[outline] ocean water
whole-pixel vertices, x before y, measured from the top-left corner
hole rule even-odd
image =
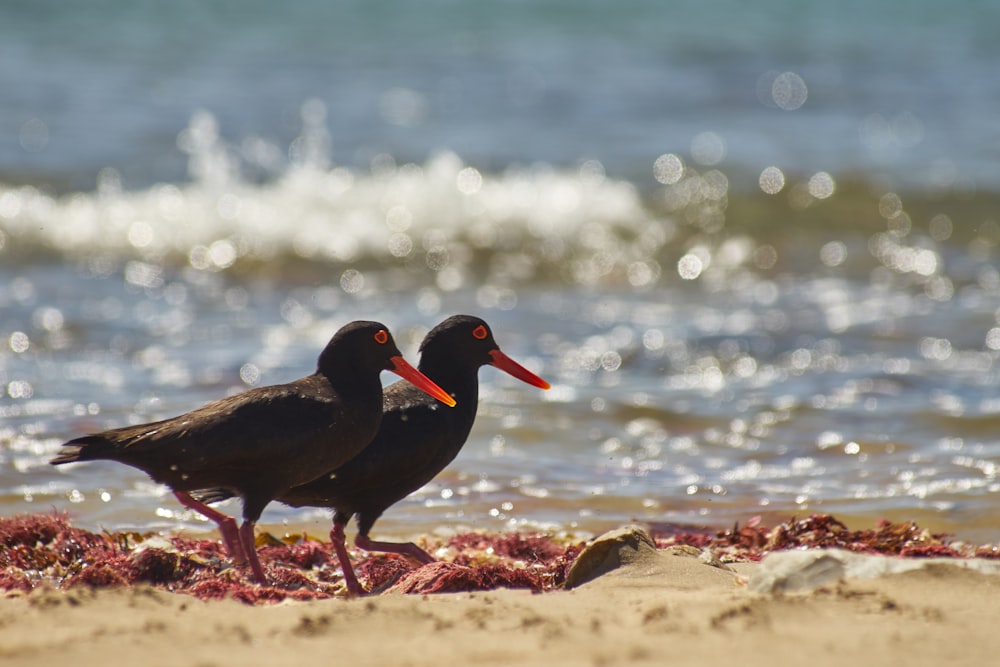
[[[630,521],[724,527],[762,513],[768,520],[825,511],[862,526],[880,518],[911,521],[970,540],[1000,541],[1000,400],[996,391],[1000,342],[1000,85],[996,3],[756,3],[455,2],[131,3],[109,1],[74,5],[13,1],[0,8],[0,347],[0,513],[68,510],[76,523],[97,529],[209,529],[138,471],[110,462],[55,468],[46,463],[62,442],[86,432],[171,416],[250,386],[284,382],[311,372],[320,349],[339,326],[358,317],[387,322],[411,361],[425,331],[452,313],[472,312],[489,320],[504,350],[554,384],[544,393],[484,367],[478,421],[462,454],[436,480],[386,513],[374,534],[404,536],[465,528],[596,531]],[[327,512],[271,504],[261,524],[322,534],[328,529]]]

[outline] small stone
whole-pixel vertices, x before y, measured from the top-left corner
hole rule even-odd
[[[749,584],[750,590],[756,592],[785,593],[794,591],[809,590],[838,581],[845,577],[845,559],[841,556],[849,554],[836,550],[813,550],[807,551],[776,552],[768,555],[751,578]]]
[[[646,531],[637,526],[626,526],[606,533],[597,538],[580,553],[568,570],[564,586],[567,589],[571,589],[621,567],[637,561],[643,556],[656,553],[655,543]]]
[[[774,552],[765,557],[749,581],[749,590],[761,593],[785,593],[795,591],[807,591],[845,579],[873,579],[889,575],[936,567],[953,567],[976,571],[985,574],[1000,575],[1000,563],[988,559],[936,558],[901,558],[875,554],[855,553],[840,549],[813,549],[815,550]]]

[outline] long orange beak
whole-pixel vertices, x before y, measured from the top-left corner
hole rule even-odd
[[[540,388],[546,390],[550,389],[550,384],[515,361],[498,349],[494,349],[489,353],[493,360],[491,364],[524,382]]]
[[[450,407],[454,407],[456,403],[455,399],[430,379],[410,364],[401,356],[396,356],[389,359],[393,364],[393,368],[389,369],[429,395]]]

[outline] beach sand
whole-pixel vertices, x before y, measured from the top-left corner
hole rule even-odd
[[[0,599],[0,664],[39,665],[74,665],[76,667],[131,664],[200,666],[216,665],[334,664],[373,665],[669,665],[705,659],[744,665],[992,665],[1000,654],[1000,576],[966,568],[974,560],[996,572],[998,562],[974,559],[963,562],[864,555],[861,567],[839,567],[842,552],[814,550],[783,555],[809,561],[792,569],[814,575],[807,583],[779,574],[784,571],[772,554],[759,563],[709,564],[696,548],[651,548],[632,544],[619,551],[624,557],[586,574],[574,589],[535,593],[525,590],[409,595],[396,591],[354,599],[287,601],[269,605],[250,605],[232,600],[204,601],[144,585],[100,589],[78,586],[65,591],[43,586],[31,592],[9,591]],[[920,569],[871,578],[872,564],[902,564]],[[802,590],[774,593],[797,581]]]

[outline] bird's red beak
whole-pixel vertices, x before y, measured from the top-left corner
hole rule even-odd
[[[455,399],[430,379],[410,364],[401,356],[395,356],[390,359],[393,365],[390,370],[408,381],[415,386],[434,398],[450,407],[454,407],[456,403]]]
[[[546,390],[550,389],[550,384],[515,361],[498,349],[494,349],[489,353],[493,360],[490,364],[524,382],[539,388]]]

